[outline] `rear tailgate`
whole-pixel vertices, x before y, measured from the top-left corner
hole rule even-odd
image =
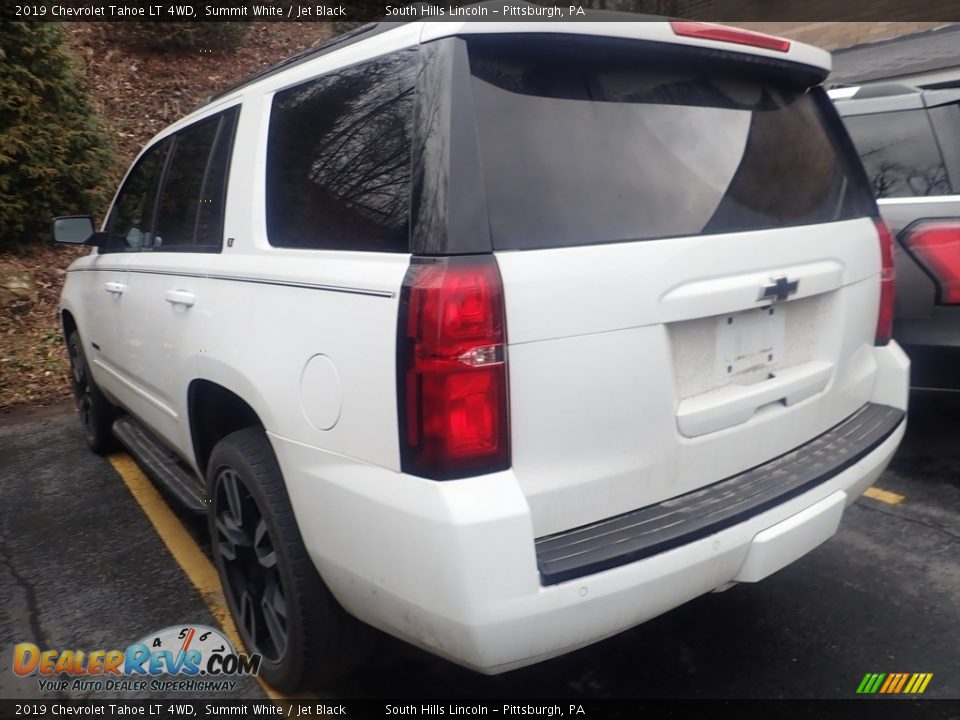
[[[880,251],[871,215],[876,212],[837,118],[821,89],[810,91],[782,67],[758,69],[738,56],[673,55],[668,66],[647,47],[641,52],[625,41],[595,40],[510,43],[495,38],[469,39],[473,90],[491,233],[505,289],[510,383],[513,469],[531,506],[536,536],[547,535],[672,498],[763,463],[814,438],[858,410],[870,397],[876,372],[872,352],[879,298]]]
[[[875,371],[870,347],[875,329],[879,289],[875,277],[879,253],[863,251],[877,244],[875,230],[869,219],[757,233],[560,250],[497,254],[506,289],[509,342],[513,467],[532,508],[537,537],[677,496],[765,462],[800,445],[842,421],[870,399]],[[756,297],[776,276],[799,280],[799,290],[789,301],[766,307]]]

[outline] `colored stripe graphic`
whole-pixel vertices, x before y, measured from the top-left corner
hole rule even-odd
[[[911,677],[904,690],[904,692],[909,694],[912,693],[914,688],[919,686],[920,682],[919,683],[920,674],[914,673]]]
[[[881,683],[886,676],[884,673],[866,673],[857,690],[857,693],[862,694],[874,694],[879,688]]]
[[[856,689],[856,694],[923,694],[933,677],[933,673],[866,673]]]
[[[908,679],[909,675],[908,673],[901,673],[898,681],[895,687],[891,692],[900,693],[903,687]]]
[[[879,690],[880,693],[887,693],[891,691],[891,689],[896,683],[899,678],[899,674],[893,673],[889,674],[886,680]]]

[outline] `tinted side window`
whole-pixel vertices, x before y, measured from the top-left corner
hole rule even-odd
[[[146,152],[132,169],[117,196],[107,225],[108,239],[108,251],[136,250],[150,244],[153,216],[158,186],[169,146],[169,140],[164,140]]]
[[[203,184],[198,212],[195,245],[199,248],[217,250],[222,246],[223,225],[228,177],[238,108],[233,108],[222,115],[222,120]]]
[[[411,49],[326,75],[278,93],[273,100],[267,152],[266,193],[266,217],[269,242],[274,246],[304,248],[382,251],[407,251],[409,246],[409,202],[412,120],[417,54]]]
[[[238,108],[234,107],[220,114],[203,120],[177,133],[172,140],[171,156],[167,164],[159,199],[155,231],[152,244],[154,249],[180,251],[205,250],[218,251],[222,242],[223,223],[230,158]]]
[[[936,133],[953,193],[960,194],[960,105],[956,104],[933,107],[929,109],[929,116]]]
[[[844,119],[878,198],[942,195],[950,192],[946,171],[927,116],[923,109],[866,115],[849,116]]]
[[[219,125],[219,117],[202,121],[177,135],[165,176],[158,209],[154,245],[162,249],[181,249],[185,246],[193,246],[197,218],[200,205],[204,177]]]

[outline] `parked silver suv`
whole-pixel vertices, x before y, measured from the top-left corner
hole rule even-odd
[[[912,359],[912,386],[940,389],[960,389],[960,201],[960,89],[923,91],[908,86],[887,84],[830,91],[861,157],[885,221],[895,239],[895,262],[897,277],[894,336]]]

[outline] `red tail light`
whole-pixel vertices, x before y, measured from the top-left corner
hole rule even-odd
[[[906,245],[933,276],[938,285],[939,302],[943,304],[960,304],[960,221],[928,221],[919,224],[909,231],[905,238]]]
[[[435,479],[446,479],[501,470],[509,467],[509,449],[504,300],[499,270],[493,255],[414,259],[405,279],[401,300],[398,340],[398,390],[402,464],[404,472]]]
[[[879,238],[882,264],[880,303],[875,341],[875,345],[881,346],[888,344],[892,336],[894,313],[895,281],[895,272],[893,260],[893,240],[889,230],[882,220],[877,219],[875,222]]]
[[[677,21],[670,22],[675,35],[744,45],[782,52],[789,52],[791,41],[782,38],[737,28],[712,23]]]

